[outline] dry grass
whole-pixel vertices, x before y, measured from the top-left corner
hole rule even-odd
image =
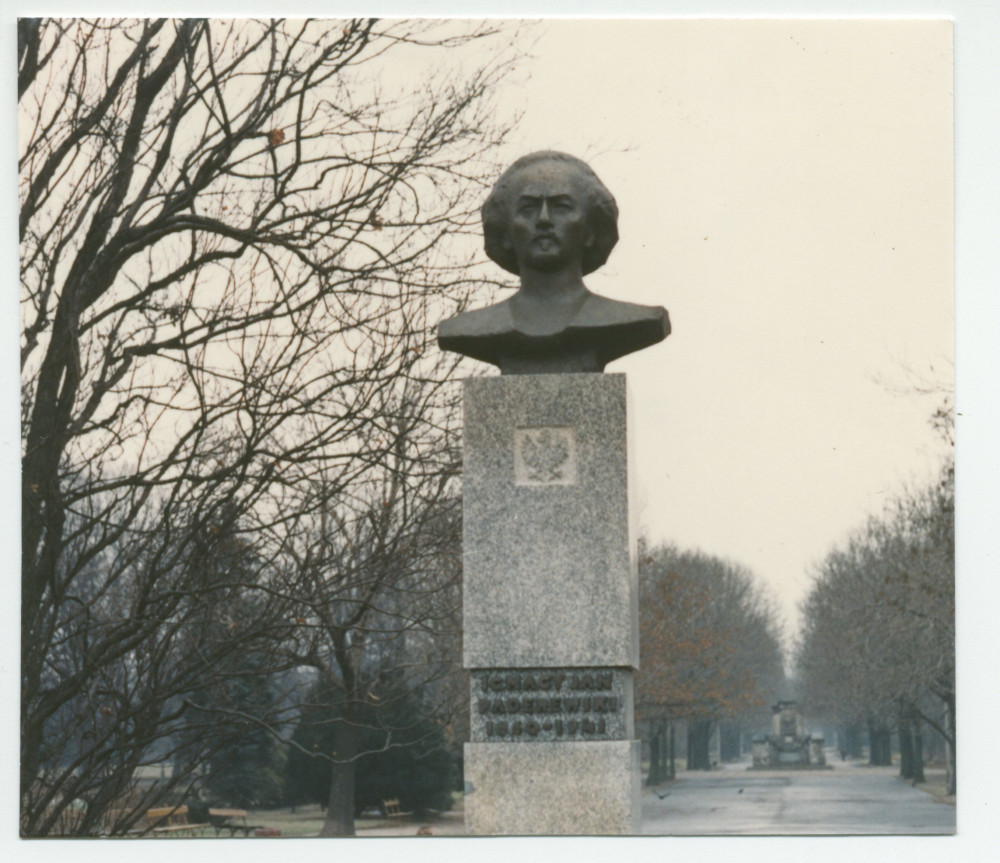
[[[287,808],[268,810],[257,810],[249,812],[246,820],[250,823],[278,828],[282,831],[282,837],[294,837],[315,836],[319,834],[324,818],[323,809],[317,804],[296,806],[294,810]]]
[[[952,805],[956,805],[956,796],[947,794],[947,775],[944,769],[925,768],[925,782],[916,784],[915,787],[934,797],[938,802],[947,803]]]
[[[456,791],[452,812],[443,813],[440,819],[432,821],[412,821],[401,824],[381,817],[364,817],[355,820],[355,829],[358,836],[413,836],[421,826],[430,826],[433,835],[449,835],[463,832],[462,795]],[[294,813],[290,808],[250,811],[247,817],[249,823],[279,828],[283,837],[305,837],[318,836],[322,828],[324,817],[323,809],[316,804],[295,807]]]

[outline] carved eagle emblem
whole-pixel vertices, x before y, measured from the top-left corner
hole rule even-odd
[[[544,429],[534,434],[525,434],[522,443],[522,459],[529,479],[536,482],[553,482],[564,479],[564,470],[570,454],[567,442],[563,437],[555,433],[550,429]]]

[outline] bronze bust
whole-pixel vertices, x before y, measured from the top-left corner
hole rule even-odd
[[[512,297],[494,305],[456,315],[439,324],[438,341],[442,349],[454,351],[498,366],[502,374],[601,372],[609,361],[664,340],[671,330],[665,308],[620,302],[590,292],[581,278],[604,264],[618,239],[617,223],[618,211],[613,197],[586,163],[574,157],[554,151],[541,151],[519,158],[499,179],[482,209],[486,254],[503,268],[521,277],[521,287]]]

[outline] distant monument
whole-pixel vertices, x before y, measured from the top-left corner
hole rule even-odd
[[[756,737],[752,744],[752,769],[777,769],[826,768],[824,738],[805,735],[803,718],[795,701],[779,701],[772,707],[772,731],[769,735]]]
[[[629,509],[625,376],[600,374],[609,361],[663,340],[671,330],[665,309],[614,301],[589,292],[581,278],[604,263],[618,238],[615,200],[585,162],[558,152],[539,152],[520,158],[502,175],[483,208],[486,253],[502,267],[521,276],[520,289],[506,301],[449,318],[439,326],[439,346],[498,366],[502,375],[464,381],[464,664],[471,672],[471,742],[465,746],[465,828],[471,834],[630,834],[639,828],[639,743],[634,737],[632,683],[638,663],[638,621],[634,531]]]

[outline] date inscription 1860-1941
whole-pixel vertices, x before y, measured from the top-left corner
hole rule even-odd
[[[624,737],[624,672],[618,669],[577,670],[571,669],[541,669],[526,671],[481,671],[474,673],[472,690],[472,740],[620,739]]]

